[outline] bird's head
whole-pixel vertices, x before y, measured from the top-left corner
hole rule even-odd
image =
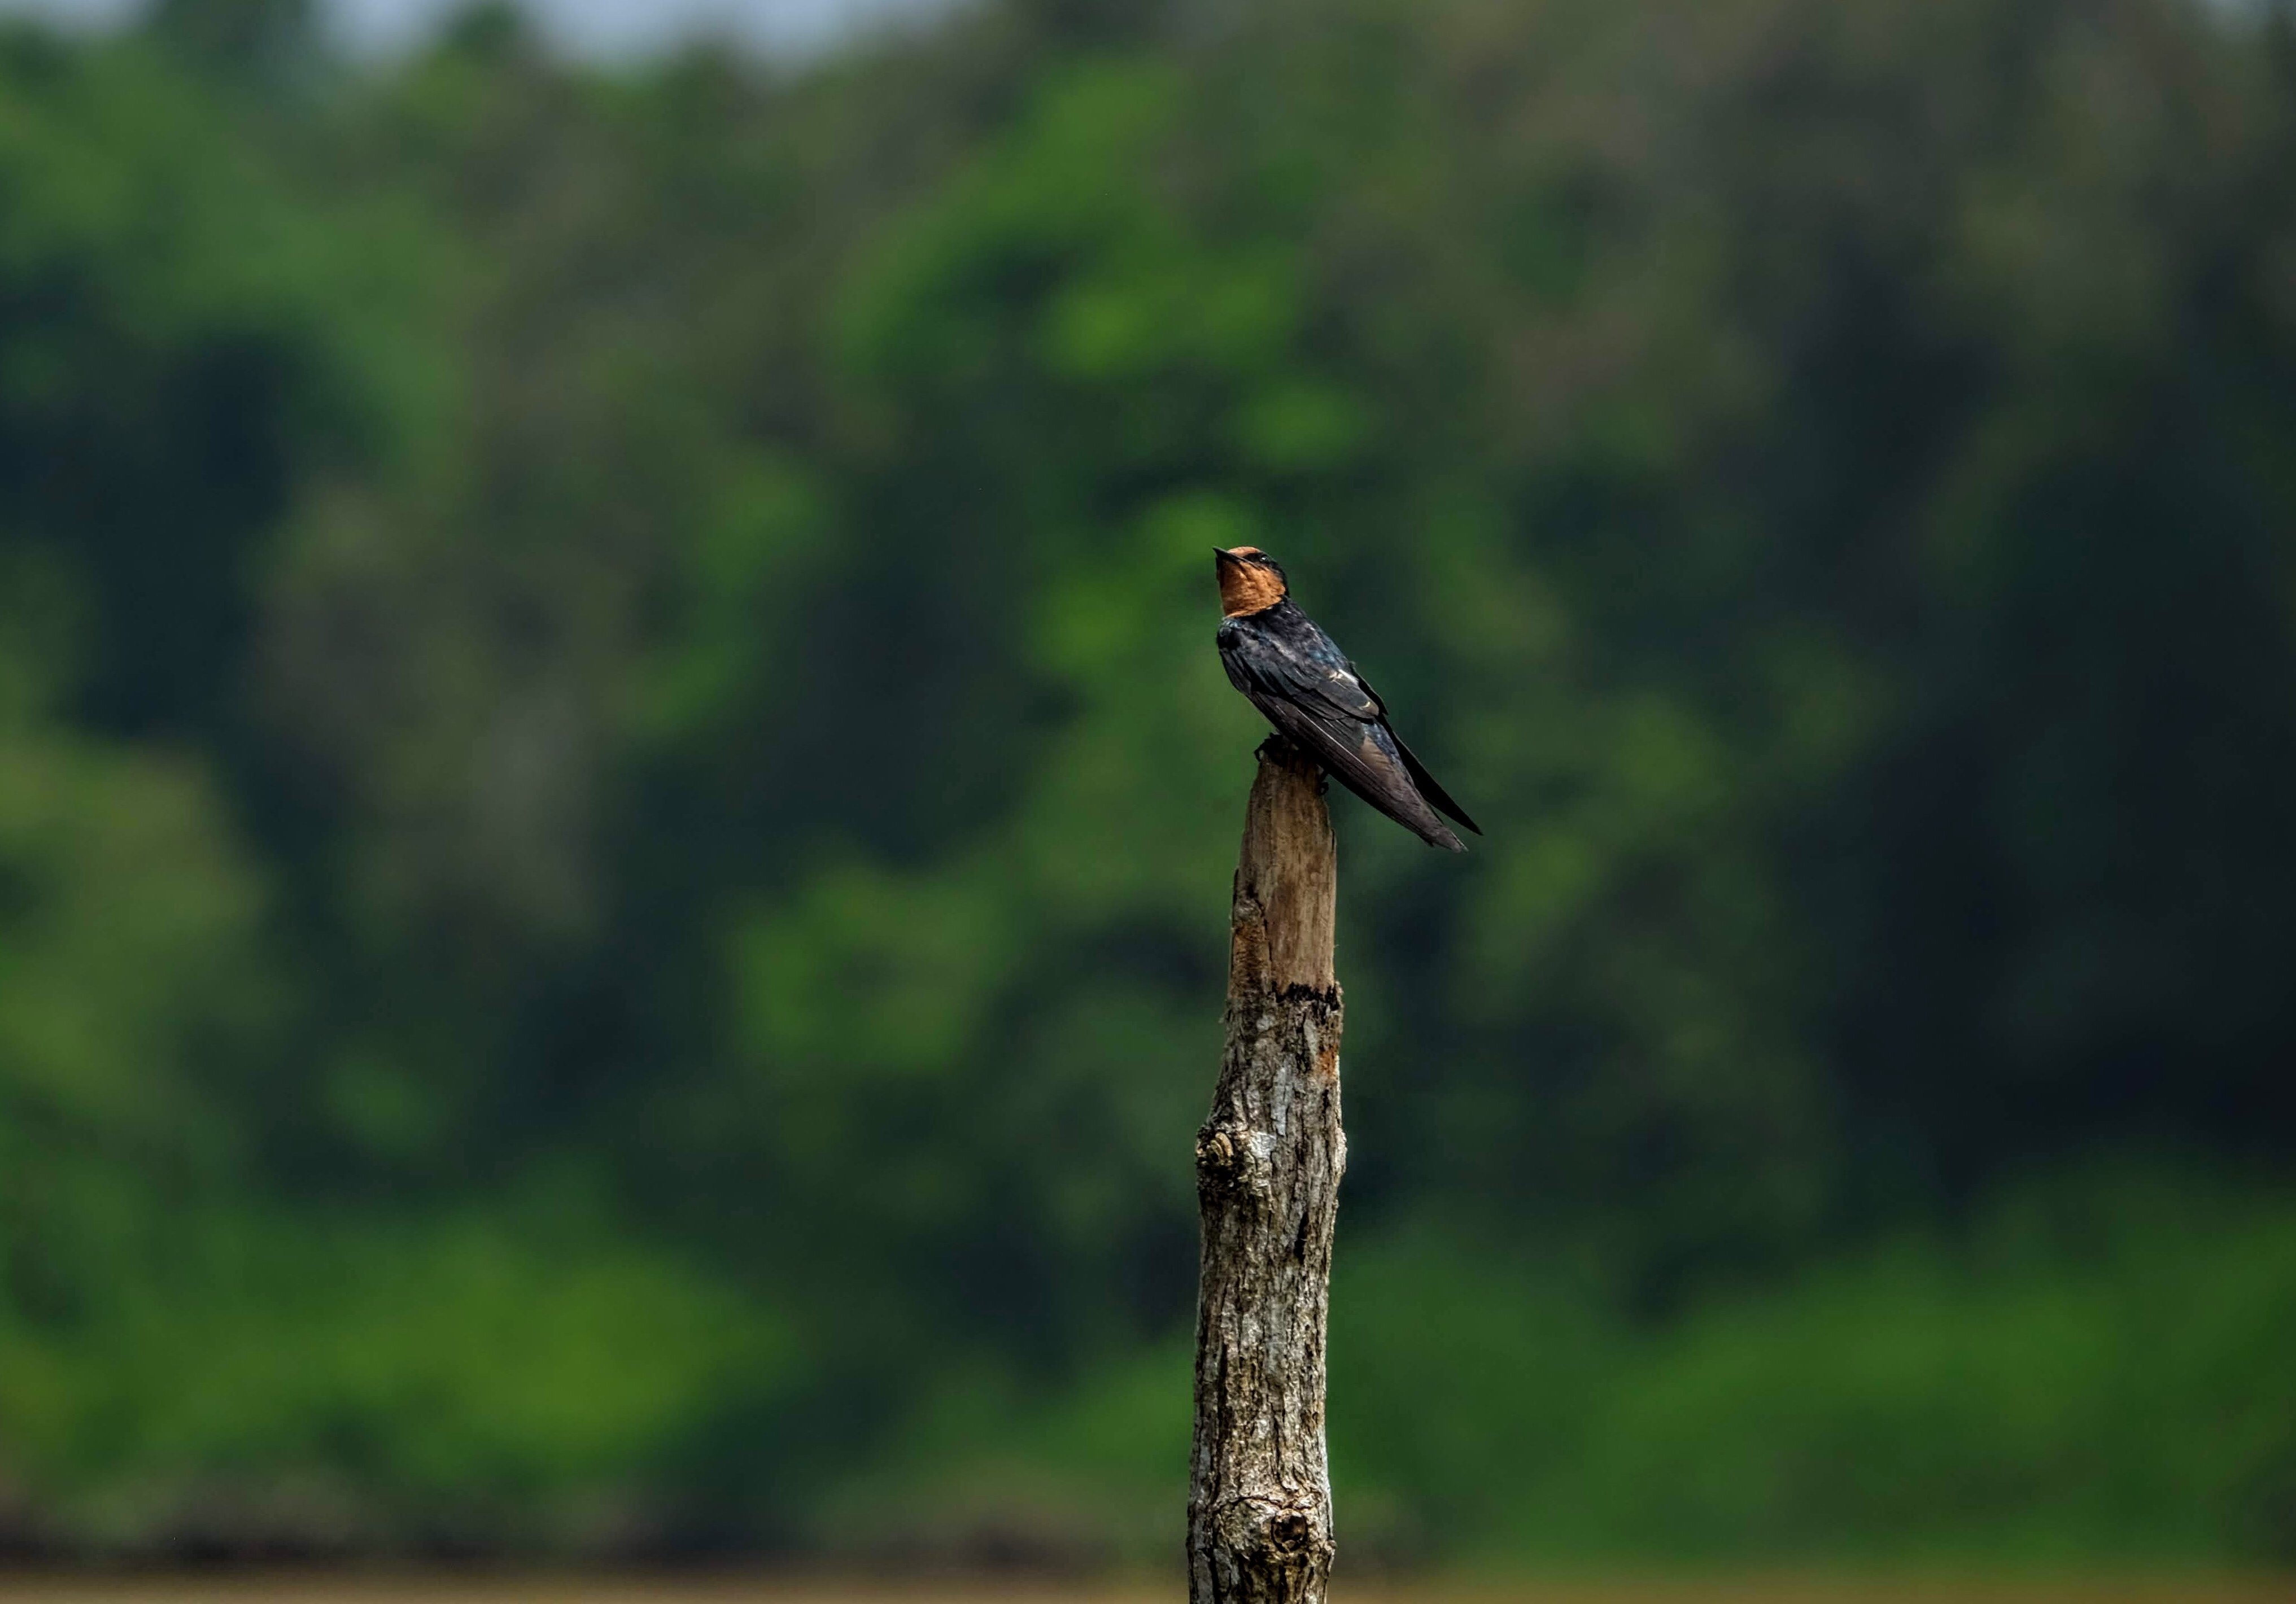
[[[1215,548],[1216,569],[1225,618],[1255,615],[1278,604],[1288,593],[1283,569],[1262,551],[1250,545],[1228,549]]]

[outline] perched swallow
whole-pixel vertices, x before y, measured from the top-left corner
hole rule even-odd
[[[1224,617],[1217,635],[1222,663],[1230,680],[1280,732],[1358,797],[1432,846],[1464,852],[1459,837],[1443,823],[1437,809],[1477,835],[1481,831],[1395,734],[1383,703],[1329,636],[1289,599],[1284,572],[1277,563],[1254,546],[1214,550]]]

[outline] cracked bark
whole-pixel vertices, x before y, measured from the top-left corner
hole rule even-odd
[[[1317,767],[1277,737],[1261,747],[1234,890],[1225,1053],[1210,1114],[1197,1140],[1197,1170],[1202,1231],[1188,1545],[1191,1604],[1324,1604],[1334,1548],[1324,1436],[1325,1326],[1337,1190],[1345,1162],[1338,1083],[1342,999],[1332,971],[1337,853]]]

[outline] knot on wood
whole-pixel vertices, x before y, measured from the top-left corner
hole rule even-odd
[[[1308,1516],[1298,1511],[1289,1511],[1274,1517],[1267,1522],[1266,1541],[1270,1551],[1285,1556],[1307,1551],[1314,1537],[1314,1524]]]
[[[1240,1125],[1208,1124],[1199,1133],[1196,1156],[1200,1190],[1208,1192],[1235,1191],[1264,1192],[1268,1189],[1269,1157],[1275,1140],[1272,1135]]]
[[[1269,1497],[1244,1495],[1224,1500],[1212,1510],[1216,1567],[1224,1559],[1233,1573],[1251,1580],[1234,1596],[1250,1598],[1292,1599],[1318,1596],[1336,1548],[1320,1508],[1283,1502]]]

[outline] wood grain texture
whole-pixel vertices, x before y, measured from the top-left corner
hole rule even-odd
[[[1323,1604],[1334,1549],[1324,1436],[1325,1328],[1337,1191],[1345,1163],[1338,1076],[1342,1002],[1332,969],[1337,851],[1318,770],[1278,737],[1261,747],[1234,889],[1226,1047],[1211,1112],[1198,1138],[1197,1165],[1202,1235],[1188,1545],[1191,1604]]]

